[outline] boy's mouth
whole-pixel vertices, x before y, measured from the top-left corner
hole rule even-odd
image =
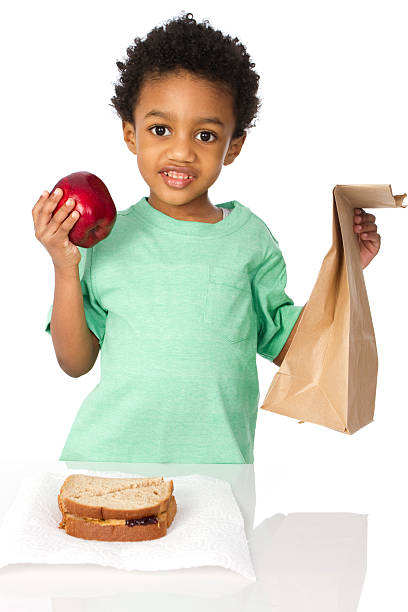
[[[172,171],[161,171],[160,173],[165,183],[170,187],[183,188],[191,183],[195,178],[194,176],[183,173],[179,173]]]

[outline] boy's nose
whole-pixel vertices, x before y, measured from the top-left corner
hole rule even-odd
[[[172,138],[168,149],[169,159],[185,161],[191,163],[193,157],[192,153],[193,149],[193,143],[191,140],[191,135],[179,135]]]

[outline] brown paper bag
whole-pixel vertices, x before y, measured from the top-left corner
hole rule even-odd
[[[261,408],[277,413],[317,424],[349,434],[353,433],[373,420],[375,401],[378,364],[375,336],[360,258],[358,235],[353,232],[354,208],[387,208],[403,207],[402,201],[407,194],[393,196],[390,185],[336,185],[333,191],[333,244],[323,262],[315,285],[305,308],[289,349],[278,371],[273,379]]]

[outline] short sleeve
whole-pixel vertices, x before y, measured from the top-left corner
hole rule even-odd
[[[273,248],[269,250],[268,256],[258,269],[252,281],[255,308],[258,322],[258,338],[257,351],[260,355],[273,362],[284,346],[304,306],[295,306],[293,300],[285,293],[287,278],[285,261],[275,239]]]
[[[85,316],[88,328],[97,336],[101,347],[104,339],[106,322],[107,312],[102,306],[95,295],[92,280],[92,259],[94,255],[93,248],[78,247],[81,254],[81,260],[79,264],[79,274],[82,291]],[[53,305],[52,303],[47,316],[45,331],[51,335],[50,326]]]

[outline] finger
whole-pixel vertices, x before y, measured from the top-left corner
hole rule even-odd
[[[39,211],[46,199],[49,195],[47,191],[44,191],[38,199],[32,210],[32,214],[34,221],[37,218]]]
[[[363,242],[370,242],[379,247],[381,243],[381,236],[376,232],[366,232],[360,235],[360,236]]]
[[[366,223],[362,224],[358,224],[354,226],[354,230],[356,233],[371,232],[376,232],[378,228],[376,224],[372,223]]]
[[[45,198],[49,196],[49,193],[47,191],[43,191],[40,197],[39,197],[34,207],[34,209],[36,205],[37,206],[38,203],[45,200]]]
[[[57,188],[52,194],[40,201],[38,208],[39,210],[39,219],[42,224],[48,224],[50,216],[57,205],[63,194],[63,189]]]
[[[360,221],[364,218],[366,214],[364,210],[359,208],[355,208],[354,211],[354,220],[358,219]]]
[[[61,225],[70,215],[74,210],[76,203],[73,197],[68,198],[64,205],[59,208],[57,212],[54,213],[49,223],[49,227],[52,233],[56,233],[59,229]],[[78,216],[76,213],[73,218],[77,220]],[[75,211],[77,213],[79,211]]]
[[[356,222],[362,222],[360,221],[367,222],[374,222],[376,218],[373,214],[369,214],[367,213],[363,215],[359,214],[357,214],[355,215],[354,220]]]
[[[44,210],[49,206],[49,202],[52,198],[47,191],[44,191],[42,195],[37,202],[32,210],[32,214],[34,222],[35,232],[37,237],[42,234],[47,226],[48,222],[48,218],[44,214]]]
[[[374,223],[363,223],[362,227],[362,231],[365,232],[377,232],[377,225]]]
[[[63,222],[59,225],[56,233],[60,233],[61,232],[67,236],[74,225],[78,220],[80,216],[80,214],[77,210],[73,210],[67,217]]]
[[[60,200],[63,194],[63,190],[58,188],[47,198],[45,200],[39,210],[36,226],[37,234],[44,235],[45,232],[54,234],[62,220],[65,218],[69,211],[64,209],[69,207],[62,206],[53,217],[53,212]]]

